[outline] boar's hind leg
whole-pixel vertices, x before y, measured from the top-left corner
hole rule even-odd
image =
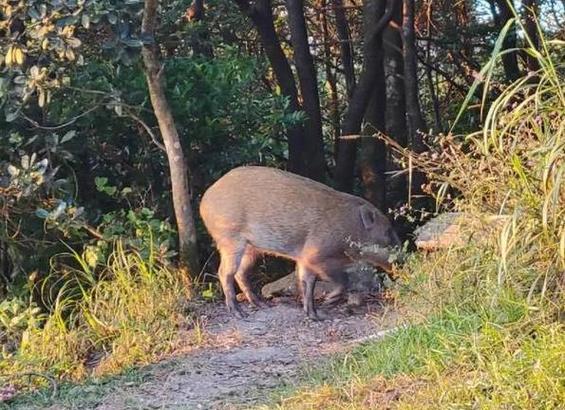
[[[310,319],[315,320],[320,320],[316,312],[314,305],[314,289],[316,281],[316,276],[313,271],[306,267],[302,265],[297,264],[297,274],[298,278],[299,286],[302,291],[303,305],[304,311]]]
[[[245,317],[245,313],[241,309],[236,300],[234,277],[243,257],[244,247],[230,247],[229,250],[225,248],[220,248],[221,261],[218,274],[224,294],[226,306],[230,312],[239,318]]]
[[[235,275],[235,279],[239,287],[244,294],[250,304],[256,307],[262,307],[265,305],[258,296],[254,293],[250,284],[248,278],[249,273],[255,262],[256,258],[256,254],[253,248],[248,245],[242,258],[236,273]]]

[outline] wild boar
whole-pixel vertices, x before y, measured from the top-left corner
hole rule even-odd
[[[296,270],[305,312],[309,318],[317,319],[313,296],[316,279],[331,281],[337,285],[336,290],[329,295],[327,302],[338,300],[348,284],[345,270],[353,263],[346,253],[350,241],[389,247],[398,246],[400,242],[389,220],[376,208],[364,199],[337,191],[325,185],[291,173],[272,168],[255,166],[246,166],[233,169],[218,180],[204,193],[200,206],[200,213],[207,229],[215,242],[221,258],[218,274],[228,310],[240,318],[244,316],[236,300],[234,279],[250,303],[256,306],[262,305],[261,300],[252,292],[247,276],[259,254],[268,254],[290,259],[296,262]],[[391,267],[386,254],[371,262],[387,270]]]

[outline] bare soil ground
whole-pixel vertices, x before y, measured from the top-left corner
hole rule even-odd
[[[292,298],[280,298],[270,302],[268,308],[258,309],[244,308],[249,315],[245,320],[237,319],[228,314],[223,306],[208,303],[198,309],[198,315],[204,326],[206,342],[203,346],[188,353],[177,355],[158,364],[142,369],[143,377],[136,383],[117,383],[104,391],[103,395],[94,401],[60,403],[48,408],[87,408],[101,410],[134,409],[240,409],[263,403],[273,398],[273,392],[280,388],[297,382],[299,374],[305,367],[319,365],[326,356],[349,350],[367,338],[378,337],[384,333],[383,329],[395,322],[395,317],[376,302],[357,307],[344,306],[318,311],[327,319],[316,322],[306,319],[297,302]]]

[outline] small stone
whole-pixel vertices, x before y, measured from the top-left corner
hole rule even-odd
[[[362,294],[358,293],[350,293],[348,296],[347,305],[354,307],[358,307],[362,305],[364,301],[364,298]]]

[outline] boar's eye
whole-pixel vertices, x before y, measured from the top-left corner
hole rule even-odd
[[[365,228],[368,229],[372,227],[374,225],[375,221],[375,214],[373,210],[366,206],[362,206],[360,209],[360,214],[362,222]]]

